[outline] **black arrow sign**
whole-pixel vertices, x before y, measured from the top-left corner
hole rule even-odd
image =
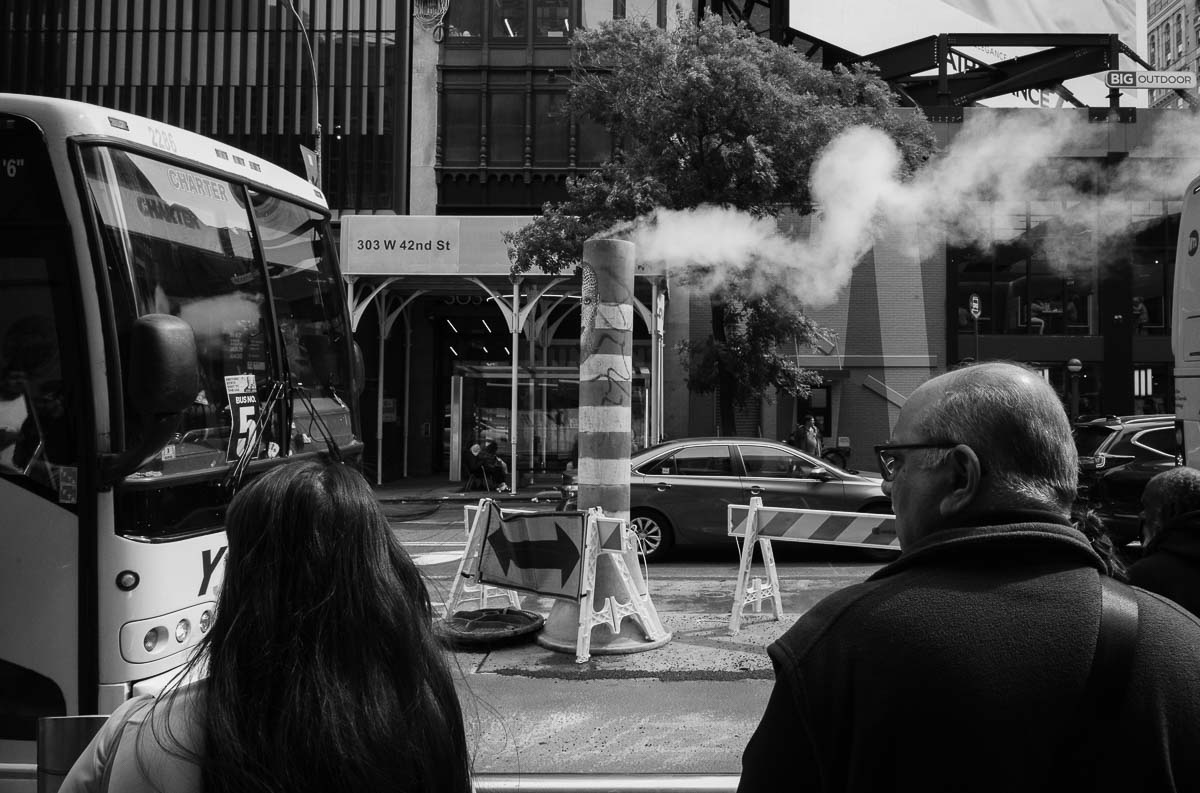
[[[562,573],[560,586],[564,586],[575,570],[581,558],[578,548],[560,524],[555,522],[556,537],[552,540],[539,540],[511,541],[504,533],[503,526],[499,527],[489,535],[488,541],[503,569],[504,574],[508,575],[510,566],[515,564],[520,569],[541,569],[558,570]]]

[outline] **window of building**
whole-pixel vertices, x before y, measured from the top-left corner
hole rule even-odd
[[[592,166],[601,164],[611,156],[612,146],[612,137],[606,128],[601,124],[591,119],[581,119],[578,124],[578,157],[580,166]]]
[[[480,95],[476,92],[462,92],[446,91],[443,95],[443,111],[442,119],[444,135],[443,159],[446,164],[471,165],[478,165],[480,157]]]
[[[562,111],[566,93],[556,91],[552,93],[535,93],[534,98],[534,137],[533,162],[534,166],[567,165],[569,150],[569,121]]]
[[[1170,300],[1173,275],[1173,258],[1178,225],[1177,218],[1167,214],[1168,207],[1164,201],[1131,201],[1133,241],[1129,256],[1131,267],[1131,296],[1130,317],[1135,335],[1160,336],[1169,333]]]
[[[660,0],[582,0],[580,26],[584,28],[594,28],[602,23],[616,19],[625,19],[643,21],[656,26],[660,18]]]
[[[1148,59],[1153,69],[1157,61],[1157,34],[1153,33],[1149,36],[1148,47]]]
[[[1164,65],[1169,65],[1173,59],[1173,53],[1171,45],[1171,22],[1164,23],[1163,34],[1163,61]]]
[[[478,2],[457,2],[451,3],[444,19],[445,30],[449,41],[462,41],[479,40],[483,31],[483,4]]]
[[[534,0],[534,21],[535,37],[540,38],[566,38],[571,33],[570,6],[569,0]]]
[[[959,334],[974,334],[977,321],[970,314],[971,295],[979,296],[978,332],[984,334],[1067,335],[1094,335],[1098,332],[1096,295],[1099,267],[1094,231],[1082,219],[1061,216],[1061,203],[1032,201],[1012,204],[981,204],[975,213],[979,242],[947,249],[948,261],[956,279],[955,319]]]
[[[528,17],[530,6],[530,0],[492,0],[490,25],[492,40],[508,43],[524,43],[528,33]]]
[[[524,94],[512,93],[493,93],[490,97],[490,106],[488,130],[489,154],[489,166],[518,166],[523,164],[525,116],[524,110],[525,98]]]

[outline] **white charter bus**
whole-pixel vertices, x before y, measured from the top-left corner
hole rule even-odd
[[[1184,464],[1200,469],[1200,176],[1190,183],[1184,196],[1175,256],[1171,336],[1174,362],[1176,423]]]
[[[362,454],[354,385],[358,380],[345,295],[322,192],[295,174],[220,142],[144,118],[82,103],[33,96],[0,94],[0,778],[14,779],[34,761],[38,717],[108,712],[132,694],[159,689],[209,627],[222,574],[224,510],[238,483],[290,457],[330,451],[350,460]]]

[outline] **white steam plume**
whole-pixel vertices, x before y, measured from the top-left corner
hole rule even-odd
[[[891,139],[877,129],[856,126],[832,141],[814,164],[811,187],[819,211],[810,237],[801,239],[782,234],[773,218],[757,218],[736,210],[709,206],[683,211],[661,210],[636,222],[628,233],[640,259],[698,273],[701,289],[716,290],[735,272],[747,273],[758,288],[777,288],[781,283],[810,309],[832,303],[848,283],[854,266],[873,244],[873,231],[882,224],[898,224],[919,230],[927,252],[944,242],[990,246],[1018,236],[1024,228],[1003,228],[994,222],[1010,204],[1022,210],[1026,201],[1037,201],[1036,215],[1061,221],[1046,225],[1051,234],[1042,240],[1051,265],[1096,261],[1138,219],[1130,213],[1130,200],[1180,199],[1188,182],[1200,171],[1200,118],[1188,113],[1166,113],[1136,151],[1110,172],[1111,187],[1105,196],[1075,188],[1068,176],[1108,153],[1108,134],[1127,130],[1126,125],[1088,122],[1086,111],[1015,111],[972,115],[949,146],[906,183],[898,179],[900,155]],[[1080,230],[1095,232],[1086,250],[1079,249]],[[1063,159],[1083,152],[1093,159]]]

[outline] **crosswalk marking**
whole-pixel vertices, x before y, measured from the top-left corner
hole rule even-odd
[[[417,566],[421,567],[453,562],[458,562],[463,556],[464,548],[460,547],[459,549],[450,551],[437,551],[415,554],[409,554]]]

